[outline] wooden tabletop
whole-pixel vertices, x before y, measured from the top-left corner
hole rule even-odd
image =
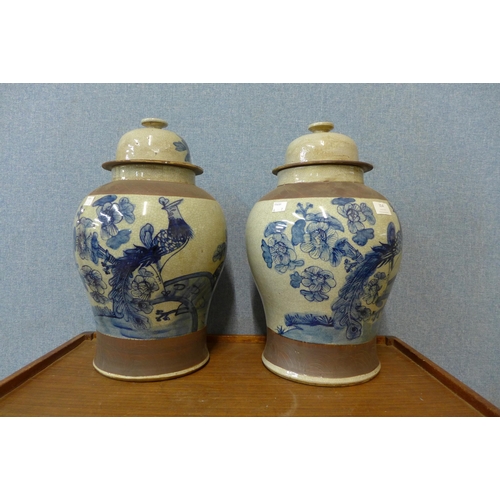
[[[266,369],[261,360],[265,336],[212,335],[207,339],[211,357],[209,363],[199,371],[177,379],[153,382],[124,382],[107,378],[99,374],[92,366],[95,349],[95,342],[93,333],[84,333],[0,382],[0,416],[500,416],[500,410],[406,344],[395,337],[379,337],[377,347],[382,367],[380,374],[368,383],[349,387],[320,387],[304,385],[280,378]]]

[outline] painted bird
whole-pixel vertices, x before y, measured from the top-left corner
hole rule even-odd
[[[144,246],[134,245],[134,248],[125,250],[122,257],[116,258],[103,249],[105,255],[103,264],[107,272],[112,274],[109,283],[112,289],[109,296],[113,303],[113,312],[116,317],[130,322],[134,329],[146,329],[150,326],[148,318],[140,312],[150,313],[152,308],[148,302],[132,296],[131,291],[131,284],[134,278],[135,271],[150,266],[156,266],[161,274],[160,261],[164,256],[181,251],[194,236],[192,228],[186,223],[181,214],[178,206],[183,200],[181,199],[171,202],[166,198],[160,197],[159,202],[167,213],[168,221],[168,228],[160,230],[154,237],[154,227],[149,223],[143,226],[140,231],[140,238]]]

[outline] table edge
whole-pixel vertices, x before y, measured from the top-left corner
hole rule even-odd
[[[377,344],[392,347],[419,366],[460,398],[482,414],[486,416],[500,416],[500,409],[419,352],[399,338],[392,336],[377,336]],[[0,399],[17,389],[32,378],[75,349],[84,342],[94,340],[96,332],[83,332],[22,368],[0,381]],[[229,343],[248,343],[253,344],[257,343],[264,344],[266,339],[265,335],[227,335],[209,334],[206,339],[210,347],[220,342]]]

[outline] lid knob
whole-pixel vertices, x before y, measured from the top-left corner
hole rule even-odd
[[[141,120],[141,124],[145,127],[161,129],[167,127],[168,123],[165,121],[161,119],[155,118],[146,118]]]
[[[329,132],[334,129],[334,124],[331,122],[316,122],[310,125],[309,124],[308,130],[314,133],[323,132]]]

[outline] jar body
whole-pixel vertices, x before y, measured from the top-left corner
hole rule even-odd
[[[168,182],[168,167],[164,167],[165,173],[160,180],[137,180],[128,178],[116,180],[93,191],[82,202],[75,218],[74,234],[76,263],[90,302],[96,323],[97,337],[97,348],[94,367],[103,374],[118,379],[143,380],[166,379],[186,374],[203,366],[209,358],[206,342],[206,320],[212,295],[224,264],[226,247],[226,226],[221,207],[210,195],[190,182]]]
[[[286,172],[287,181],[256,203],[247,219],[246,238],[248,260],[264,306],[267,328],[267,337],[263,360],[265,366],[278,375],[299,382],[317,385],[350,385],[366,381],[374,377],[380,369],[376,346],[380,314],[386,302],[400,263],[402,244],[401,227],[394,209],[382,195],[364,185],[361,172],[356,173],[357,182],[346,181],[346,176],[340,174],[336,182],[335,167],[331,167],[332,175],[323,175],[325,167],[318,167],[320,175],[314,175],[314,167],[309,165],[307,175]]]

